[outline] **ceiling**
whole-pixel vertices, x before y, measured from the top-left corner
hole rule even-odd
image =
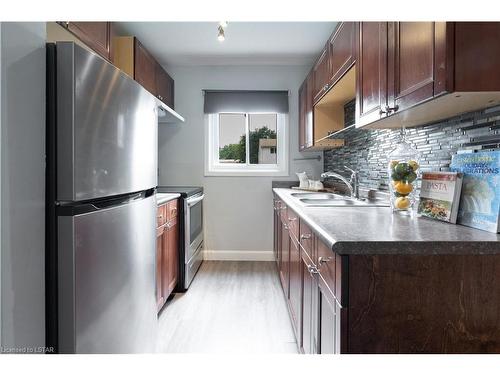
[[[134,35],[139,39],[161,64],[166,65],[304,65],[311,65],[335,27],[336,22],[230,22],[225,30],[226,40],[222,42],[217,41],[217,32],[218,22],[117,22],[117,32],[121,35]]]

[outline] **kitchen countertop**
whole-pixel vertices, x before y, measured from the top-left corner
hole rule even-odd
[[[180,197],[181,195],[178,193],[156,193],[156,198],[157,204],[158,206],[163,204],[167,202]]]
[[[273,188],[274,192],[294,211],[306,222],[321,240],[339,254],[404,254],[415,255],[448,254],[500,254],[500,235],[464,226],[441,222],[431,219],[392,214],[389,207],[307,207],[299,203],[298,199],[290,195],[298,191],[286,188]]]

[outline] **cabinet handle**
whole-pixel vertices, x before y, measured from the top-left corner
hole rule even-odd
[[[311,238],[311,234],[302,234],[300,237],[301,240],[306,240]]]
[[[288,230],[289,228],[287,224],[283,224],[285,230]]]
[[[157,216],[158,219],[162,219],[163,217],[163,215],[161,214]]]
[[[318,269],[314,266],[312,265],[308,265],[307,268],[309,272],[309,273],[313,274],[317,274],[319,273]]]
[[[381,107],[380,112],[379,110],[380,115],[386,114],[388,115],[392,112],[396,112],[399,108],[399,106],[397,105],[393,107],[387,106],[385,106],[385,109],[382,109]]]
[[[324,92],[325,91],[328,89],[329,85],[327,84],[325,84],[323,88]]]
[[[397,105],[393,107],[386,106],[386,109],[388,113],[395,112],[399,109],[399,106]]]
[[[177,208],[173,208],[171,211],[171,214],[174,215],[177,213]]]
[[[288,218],[289,221],[292,222],[297,220],[297,218],[295,217],[291,218]]]
[[[324,263],[330,262],[333,258],[331,257],[321,257],[321,255],[318,259],[319,265],[323,264]]]

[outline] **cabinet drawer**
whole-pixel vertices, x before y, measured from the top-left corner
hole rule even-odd
[[[163,204],[157,208],[157,227],[159,227],[165,224],[167,220],[167,204]]]
[[[287,209],[286,217],[289,228],[290,233],[293,238],[298,242],[299,236],[299,220],[298,216],[293,210],[289,209]]]
[[[166,206],[167,214],[167,219],[165,220],[169,221],[178,216],[178,200],[176,199],[173,200],[167,203],[167,208]]]
[[[334,252],[327,246],[321,241],[317,241],[317,264],[320,276],[333,294],[336,290],[336,257]]]
[[[314,248],[313,243],[314,245],[313,233],[311,229],[306,225],[304,221],[300,220],[299,235],[299,242],[302,248],[308,256],[311,259],[315,259],[314,252],[313,253]]]

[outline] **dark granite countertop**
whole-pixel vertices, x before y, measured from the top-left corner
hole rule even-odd
[[[414,217],[397,214],[391,214],[390,208],[384,207],[306,207],[290,194],[297,191],[287,188],[273,188],[274,192],[309,225],[319,238],[336,252],[340,254],[406,254],[410,255],[443,254],[500,254],[500,235],[463,226],[441,222],[421,217]]]

